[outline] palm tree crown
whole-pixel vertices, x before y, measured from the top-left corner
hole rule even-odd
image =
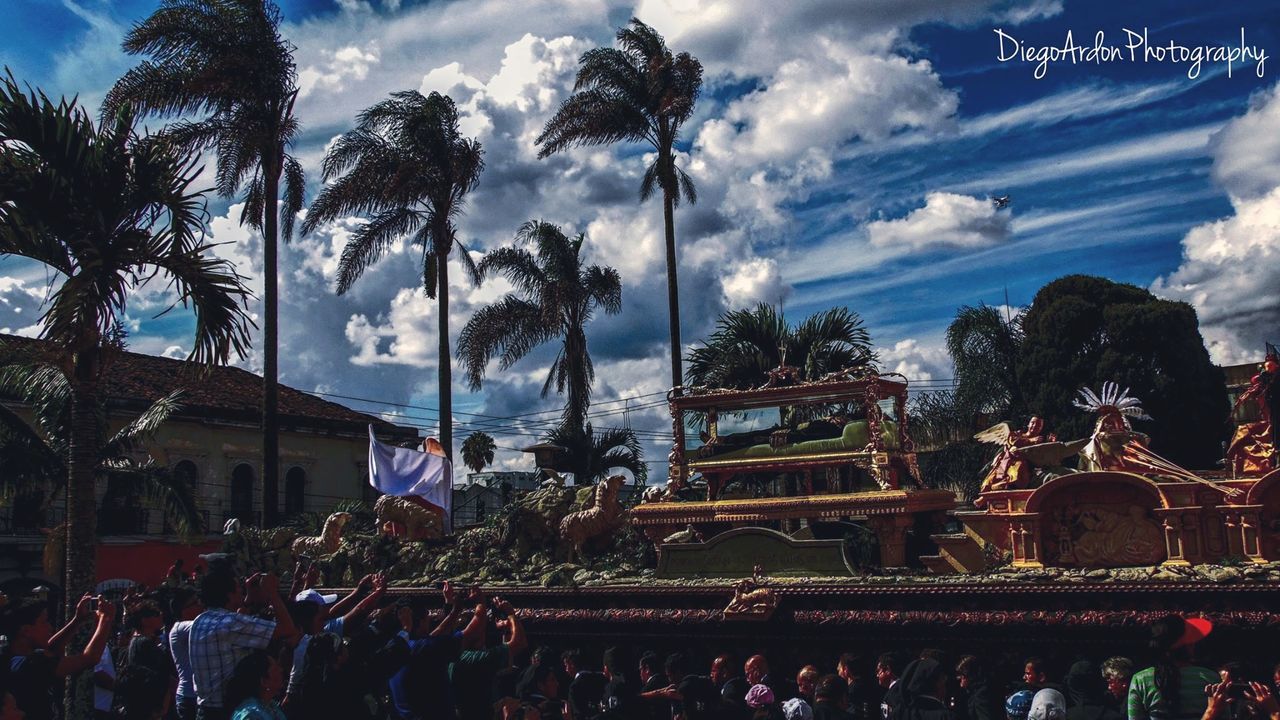
[[[479,473],[487,466],[493,462],[496,445],[492,437],[485,432],[473,432],[463,443],[461,449],[464,464],[475,473]]]
[[[203,240],[205,212],[202,195],[189,189],[198,171],[187,157],[173,153],[168,144],[136,136],[128,107],[98,128],[74,102],[53,102],[39,92],[24,93],[11,75],[0,84],[0,256],[15,255],[41,263],[59,273],[42,320],[42,336],[59,349],[58,368],[70,385],[71,401],[67,457],[67,495],[68,517],[66,597],[75,600],[94,583],[94,478],[100,460],[98,390],[103,341],[123,314],[128,293],[135,286],[157,275],[166,275],[178,302],[193,309],[196,333],[191,360],[224,363],[232,353],[242,357],[249,346],[250,321],[242,304],[248,292],[230,264],[212,256]]]
[[[268,526],[276,521],[278,478],[278,283],[277,266],[279,225],[287,241],[291,234],[295,217],[302,207],[305,182],[301,165],[287,151],[300,129],[292,110],[298,93],[293,47],[279,35],[280,11],[270,0],[162,0],[159,9],[128,33],[122,46],[129,53],[151,56],[119,79],[105,98],[104,118],[126,105],[162,117],[179,119],[160,134],[182,152],[212,149],[216,151],[216,188],[221,197],[231,198],[244,192],[240,222],[263,232],[263,386],[263,515]]]
[[[692,204],[698,198],[692,178],[675,164],[675,148],[683,125],[689,120],[701,90],[703,69],[699,61],[687,53],[672,54],[657,31],[635,18],[616,33],[617,48],[596,48],[582,54],[573,94],[565,100],[537,138],[540,158],[579,145],[603,145],[618,142],[648,143],[657,152],[644,174],[640,189],[641,200],[647,200],[657,188],[663,192],[673,387],[681,385],[681,350],[673,211],[682,197]]]
[[[353,215],[372,216],[349,239],[339,262],[337,290],[341,295],[399,239],[406,236],[421,249],[422,284],[428,297],[438,298],[441,443],[452,457],[451,376],[448,330],[447,259],[454,245],[458,245],[460,258],[478,283],[478,274],[465,247],[457,240],[455,220],[464,208],[466,197],[476,186],[484,166],[481,144],[460,134],[456,105],[449,97],[434,92],[425,97],[416,91],[398,92],[361,113],[357,127],[341,136],[324,158],[323,173],[327,183],[308,211],[302,230],[308,234],[324,223]]]
[[[702,347],[696,348],[689,355],[688,384],[695,386],[742,389],[757,387],[765,382],[768,371],[782,364],[784,350],[786,363],[799,368],[802,380],[816,380],[827,373],[873,363],[876,359],[869,336],[859,316],[846,308],[838,307],[814,314],[795,327],[790,326],[783,315],[773,306],[762,303],[753,309],[726,312],[717,322],[717,329]]]
[[[518,291],[475,313],[460,335],[458,354],[466,368],[468,383],[473,390],[480,389],[487,362],[498,353],[502,370],[508,369],[540,344],[559,338],[563,342],[542,389],[544,398],[554,383],[558,393],[568,393],[563,421],[573,427],[582,427],[589,405],[594,372],[584,329],[598,307],[613,315],[621,311],[621,283],[617,271],[607,266],[584,266],[581,251],[586,235],[567,237],[557,225],[541,221],[529,221],[516,233],[516,246],[497,249],[485,256],[479,265],[480,274],[501,273]],[[519,245],[533,244],[533,252]]]
[[[630,472],[638,485],[643,485],[647,477],[647,466],[644,461],[642,448],[634,432],[628,428],[610,428],[595,432],[589,422],[585,426],[573,427],[563,423],[545,435],[544,441],[565,448],[565,465],[557,468],[573,474],[574,485],[591,484],[611,474],[614,469],[622,468]]]

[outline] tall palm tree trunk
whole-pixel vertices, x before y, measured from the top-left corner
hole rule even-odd
[[[263,485],[262,522],[265,527],[273,527],[277,520],[278,474],[279,468],[278,373],[278,255],[277,239],[279,181],[281,165],[277,157],[273,156],[263,163],[265,205],[264,216],[264,329],[263,418]]]
[[[666,247],[667,280],[671,350],[672,389],[682,386],[682,349],[680,337],[680,318],[677,275],[677,264],[674,225],[674,198],[672,190],[664,190],[664,223]]]
[[[567,330],[564,348],[564,361],[567,367],[568,389],[564,419],[570,427],[580,430],[584,428],[590,400],[587,391],[589,386],[586,376],[586,339],[580,319],[574,318],[572,328]]]
[[[97,416],[98,392],[96,368],[90,367],[80,368],[81,363],[90,366],[96,364],[96,358],[88,357],[77,363],[72,394],[68,481],[66,497],[67,516],[66,558],[64,588],[65,607],[69,618],[82,594],[92,591],[96,583],[95,563],[97,546],[95,481],[98,428]]]
[[[449,338],[449,304],[447,258],[449,254],[437,252],[437,295],[439,315],[439,337],[438,354],[439,358],[438,387],[440,418],[440,441],[447,455],[451,460],[453,451],[452,438],[451,384],[451,358]]]

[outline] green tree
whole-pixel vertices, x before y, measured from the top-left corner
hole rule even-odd
[[[1025,336],[1020,349],[1017,378],[1030,411],[1040,415],[1060,437],[1082,437],[1090,434],[1095,418],[1071,406],[1077,390],[1085,385],[1096,389],[1103,381],[1114,381],[1141,399],[1152,421],[1138,423],[1138,429],[1151,435],[1153,450],[1188,468],[1210,468],[1220,459],[1229,409],[1223,374],[1211,361],[1199,331],[1196,313],[1189,304],[1156,298],[1147,290],[1097,277],[1071,274],[1041,287],[1023,320]]]
[[[463,443],[461,447],[463,462],[473,472],[478,473],[493,462],[496,446],[493,438],[484,432],[473,432]]]
[[[979,413],[1004,420],[1023,421],[1028,413],[1017,378],[1017,368],[1023,340],[1022,315],[1002,316],[998,309],[985,305],[960,307],[946,332],[946,344],[954,366],[955,393],[951,399],[955,407],[968,416],[968,424],[972,424],[973,416]]]
[[[55,363],[70,387],[66,453],[68,518],[65,593],[71,603],[94,585],[95,479],[100,461],[99,381],[102,368],[104,338],[123,314],[130,290],[145,279],[166,275],[177,302],[194,310],[195,338],[190,360],[203,363],[225,363],[233,352],[241,357],[249,347],[251,323],[242,304],[248,293],[230,264],[212,256],[203,240],[204,198],[190,188],[198,171],[186,156],[174,153],[169,145],[135,135],[132,115],[126,108],[98,129],[73,100],[55,103],[36,91],[25,94],[11,75],[0,84],[0,256],[19,256],[43,264],[55,273],[40,335],[58,350]]]
[[[691,204],[697,201],[696,189],[691,178],[675,162],[676,147],[682,126],[690,119],[702,85],[702,65],[688,53],[672,54],[659,34],[635,17],[616,33],[618,48],[595,48],[582,55],[573,94],[565,100],[537,139],[540,159],[574,146],[608,145],[617,142],[648,143],[656,152],[641,181],[640,198],[645,202],[658,188],[663,198],[671,352],[671,380],[673,388],[682,385],[680,326],[674,212],[682,197]]]
[[[477,186],[484,165],[481,144],[460,134],[456,105],[449,97],[433,92],[425,97],[416,91],[402,91],[362,112],[357,127],[339,137],[322,162],[325,186],[310,208],[302,228],[305,234],[328,222],[354,215],[373,216],[352,234],[339,261],[337,292],[342,294],[398,240],[407,236],[422,252],[422,283],[427,297],[437,299],[439,320],[438,365],[440,416],[440,442],[452,458],[451,359],[449,338],[448,257],[456,244],[460,258],[478,284],[479,276],[464,245],[457,239],[456,218],[462,213],[467,195]]]
[[[239,222],[263,233],[263,501],[264,525],[276,523],[279,474],[278,449],[278,230],[289,240],[295,217],[302,207],[305,182],[302,167],[287,151],[300,129],[293,111],[298,91],[293,48],[279,33],[280,11],[270,0],[161,0],[160,8],[128,33],[122,45],[127,53],[151,56],[118,80],[104,101],[103,118],[111,117],[127,104],[141,112],[178,120],[160,134],[183,153],[212,149],[216,151],[216,190],[224,198],[240,197],[244,205]]]
[[[786,363],[798,367],[802,380],[815,380],[830,372],[867,365],[877,360],[869,335],[857,313],[841,307],[815,313],[796,326],[790,326],[783,315],[772,305],[762,303],[750,310],[735,310],[724,313],[717,321],[716,329],[703,346],[693,349],[689,356],[688,385],[740,389],[758,387],[767,380],[767,372],[782,364],[784,349]]]
[[[0,478],[0,493],[7,497],[43,495],[46,487],[55,491],[47,494],[46,507],[59,495],[57,491],[68,476],[71,385],[59,367],[45,358],[30,356],[17,363],[0,367],[0,395],[18,398],[32,411],[32,423],[0,404],[0,456],[5,459],[5,472]],[[99,397],[95,482],[105,481],[108,475],[129,480],[149,500],[158,504],[179,534],[192,539],[204,532],[203,519],[191,489],[163,466],[157,464],[149,457],[140,461],[136,457],[164,422],[181,409],[181,391],[176,391],[157,401],[114,433],[108,435],[106,399]],[[114,348],[103,349],[104,362],[109,368]],[[10,359],[22,354],[3,348],[3,354]]]
[[[647,467],[643,459],[643,450],[634,432],[628,428],[609,428],[595,433],[590,423],[577,427],[563,423],[545,436],[544,441],[566,448],[564,465],[556,469],[573,474],[574,485],[591,484],[611,474],[617,469],[625,469],[631,473],[637,484],[643,485],[647,477]]]
[[[594,370],[584,329],[598,308],[611,315],[621,311],[622,289],[616,269],[598,265],[584,266],[581,252],[585,237],[584,233],[569,239],[557,225],[541,221],[528,221],[517,231],[514,246],[493,250],[478,265],[481,276],[497,273],[507,278],[517,291],[476,312],[460,333],[458,354],[465,368],[471,390],[480,390],[486,366],[495,353],[500,356],[500,368],[505,371],[539,345],[558,339],[562,345],[550,368],[541,393],[544,398],[554,384],[558,393],[568,394],[562,420],[572,428],[584,425],[594,379]]]

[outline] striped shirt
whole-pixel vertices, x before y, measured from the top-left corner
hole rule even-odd
[[[275,622],[218,608],[209,608],[194,620],[189,631],[188,652],[193,682],[199,707],[222,708],[225,684],[232,674],[237,663],[254,650],[266,648],[275,632]]]
[[[1132,679],[1128,696],[1128,720],[1199,720],[1207,707],[1207,697],[1204,690],[1205,686],[1220,682],[1217,673],[1203,667],[1187,666],[1180,669],[1179,701],[1176,714],[1170,712],[1161,707],[1163,698],[1155,682],[1155,668],[1147,668],[1135,674]]]

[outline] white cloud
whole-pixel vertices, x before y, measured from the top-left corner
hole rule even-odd
[[[1280,186],[1264,197],[1234,200],[1235,216],[1197,226],[1183,240],[1183,260],[1176,271],[1155,281],[1150,289],[1157,295],[1189,302],[1196,308],[1204,337],[1215,363],[1231,364],[1257,360],[1261,357],[1264,341],[1273,340],[1280,325],[1280,205]]]
[[[773,304],[780,302],[790,294],[790,288],[782,278],[778,263],[773,258],[753,258],[733,266],[731,272],[721,280],[727,307],[733,309],[751,306],[761,302]]]
[[[1256,360],[1261,356],[1264,341],[1273,340],[1280,323],[1280,178],[1280,98],[1276,87],[1258,95],[1247,113],[1229,123],[1214,138],[1214,176],[1230,195],[1235,215],[1194,227],[1182,240],[1182,263],[1173,273],[1156,279],[1150,289],[1158,295],[1190,302],[1197,310],[1202,332],[1215,363],[1230,364]]]
[[[1007,240],[1010,234],[1011,212],[997,210],[992,202],[987,199],[942,192],[933,192],[926,195],[926,204],[900,219],[872,222],[866,225],[871,246],[884,248],[899,247],[917,250],[938,246],[961,248],[978,248],[991,246]]]
[[[908,338],[896,342],[891,346],[880,348],[880,366],[883,371],[900,373],[912,382],[949,380],[953,375],[950,357],[940,339],[923,341],[913,338]]]
[[[325,51],[326,61],[316,65],[308,65],[298,72],[299,97],[304,98],[317,91],[332,93],[342,91],[348,81],[361,81],[367,79],[371,66],[379,62],[379,57],[375,46],[363,48],[352,45],[348,45],[331,52]]]
[[[1255,198],[1269,194],[1275,187],[1280,186],[1280,85],[1259,93],[1252,99],[1251,108],[1246,114],[1230,123],[1214,135],[1210,143],[1214,150],[1213,175],[1216,181],[1235,198]]]

